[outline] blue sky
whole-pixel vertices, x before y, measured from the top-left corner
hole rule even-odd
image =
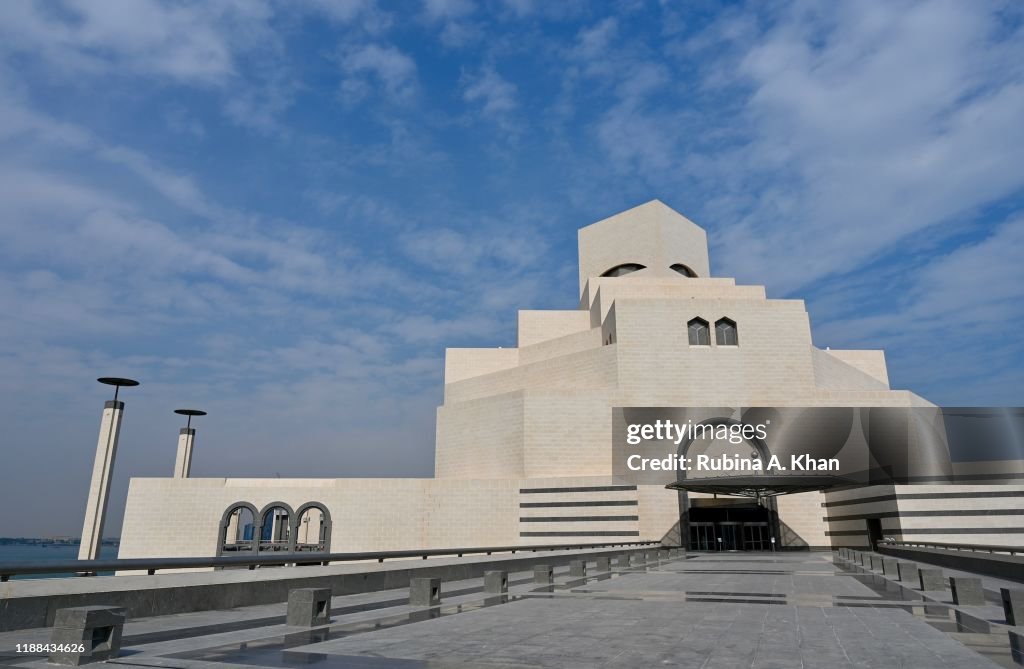
[[[6,471],[0,491],[0,534],[78,534],[104,389],[92,379],[107,374],[134,376],[144,384],[124,393],[127,409],[113,493],[111,534],[116,534],[129,475],[170,475],[179,421],[172,408],[195,405],[211,413],[198,421],[196,476],[409,476],[432,472],[433,410],[440,403],[444,346],[514,346],[516,308],[575,308],[575,240],[578,227],[657,197],[709,230],[713,274],[766,285],[770,296],[806,298],[817,346],[887,349],[892,387],[909,388],[940,404],[1020,405],[1024,399],[1024,40],[1021,5],[1009,2],[621,3],[441,0],[398,3],[258,0],[169,4],[145,1],[0,2],[0,391]]]

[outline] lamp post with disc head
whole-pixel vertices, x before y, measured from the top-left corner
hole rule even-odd
[[[82,560],[94,560],[98,558],[101,546],[112,474],[124,409],[124,403],[118,400],[119,388],[139,386],[139,382],[133,379],[118,377],[101,377],[96,380],[102,384],[115,386],[114,398],[106,402],[103,410],[96,452],[87,501],[78,557]]]
[[[207,412],[197,409],[175,409],[174,414],[188,416],[186,427],[181,428],[179,432],[178,444],[173,478],[188,478],[190,474],[195,437],[195,429],[191,427],[191,420],[193,416],[204,416]]]

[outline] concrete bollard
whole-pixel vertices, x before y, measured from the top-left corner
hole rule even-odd
[[[570,562],[570,576],[577,577],[586,577],[586,560],[574,560]]]
[[[553,568],[549,565],[540,564],[542,565],[535,565],[533,569],[534,573],[534,583],[539,584],[549,585],[553,583]]]
[[[923,568],[919,568],[919,583],[921,591],[943,591],[946,587],[946,583],[941,569]]]
[[[287,605],[286,624],[290,626],[311,627],[330,623],[330,612],[331,590],[327,588],[303,588],[289,590]]]
[[[985,604],[984,593],[981,579],[977,577],[949,577],[949,584],[954,604],[964,606],[982,606]]]
[[[898,568],[898,577],[901,582],[910,584],[910,587],[914,587],[919,584],[918,567],[916,563],[908,562],[899,562],[897,566]]]
[[[891,558],[882,558],[882,571],[885,576],[896,577],[898,576],[898,560]]]
[[[630,567],[631,559],[628,554],[624,554],[617,557],[616,563],[617,567],[624,569]]]
[[[490,594],[504,594],[508,592],[508,571],[493,570],[495,571],[485,571],[484,582],[484,592]]]
[[[410,579],[410,587],[409,604],[415,606],[435,606],[441,603],[441,578],[422,578],[418,577]]]
[[[610,559],[607,557],[599,557],[595,559],[595,571],[600,573],[601,572],[606,572],[610,571]]]
[[[1006,624],[1011,626],[1024,625],[1024,589],[1012,589],[1000,588],[1001,599],[1005,615]]]
[[[55,616],[50,642],[66,650],[50,652],[49,661],[55,664],[75,666],[108,660],[119,656],[122,632],[126,617],[125,608],[93,605],[58,609]]]

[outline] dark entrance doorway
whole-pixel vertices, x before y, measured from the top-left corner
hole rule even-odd
[[[689,536],[688,549],[694,551],[769,551],[773,549],[772,541],[773,531],[772,513],[769,509],[751,501],[747,503],[731,503],[719,505],[692,505],[689,510]]]
[[[870,549],[873,550],[877,550],[877,544],[882,541],[883,537],[881,522],[881,518],[868,518],[866,519]]]

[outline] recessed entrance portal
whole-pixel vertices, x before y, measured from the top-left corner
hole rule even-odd
[[[773,514],[768,508],[752,502],[731,503],[721,504],[724,500],[692,500],[695,504],[689,508],[689,542],[688,549],[694,551],[768,551],[773,550],[772,538]],[[701,502],[713,502],[706,505]]]

